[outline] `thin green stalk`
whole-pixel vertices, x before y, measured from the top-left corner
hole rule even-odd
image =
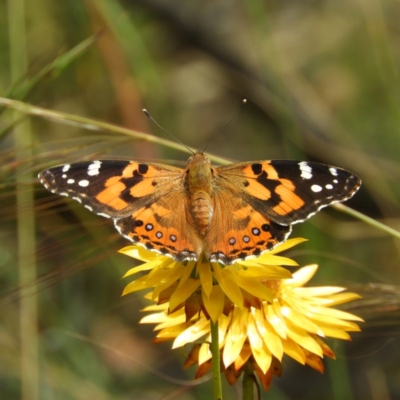
[[[253,400],[254,398],[254,381],[253,376],[254,376],[253,372],[250,368],[249,364],[247,363],[244,369],[243,379],[242,384],[243,395],[242,396],[243,400]]]
[[[34,282],[36,277],[35,248],[34,194],[32,185],[28,183],[32,180],[31,174],[24,172],[27,168],[22,171],[16,171],[16,198],[18,239],[18,256],[19,286],[21,287],[28,282]],[[35,294],[38,290],[33,287],[32,296],[22,296],[20,303],[20,322],[19,326],[20,332],[21,382],[21,400],[39,400],[39,377],[38,346],[37,317],[37,299]],[[27,73],[27,49],[25,27],[25,7],[24,0],[8,0],[8,7],[9,29],[10,44],[11,78],[15,82]],[[32,149],[33,141],[29,121],[17,124],[14,131],[16,159],[16,163],[32,159]],[[16,112],[15,119],[19,116]]]
[[[334,207],[335,208],[352,216],[370,225],[391,235],[399,239],[400,239],[400,232],[388,226],[353,209],[349,207],[339,203],[340,204],[335,204]]]
[[[211,342],[212,364],[213,382],[214,396],[214,400],[222,400],[222,388],[221,384],[220,361],[219,339],[218,326],[218,322],[214,323],[210,319],[211,338]]]
[[[0,105],[13,109],[28,115],[36,116],[64,124],[76,126],[94,132],[98,132],[99,131],[116,133],[128,136],[136,139],[158,144],[170,148],[182,151],[187,152],[185,148],[179,143],[146,133],[136,131],[109,123],[89,118],[66,113],[58,112],[35,106],[19,101],[2,97],[0,97]],[[226,164],[229,162],[226,159],[207,153],[210,159],[221,164]],[[194,153],[197,150],[188,146]]]

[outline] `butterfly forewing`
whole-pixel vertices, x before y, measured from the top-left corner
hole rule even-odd
[[[273,160],[271,161],[256,161],[249,163],[239,163],[217,168],[219,175],[228,180],[242,190],[249,204],[279,224],[288,225],[304,221],[324,207],[334,203],[344,201],[352,197],[361,185],[360,179],[349,171],[339,168],[313,162],[303,162],[284,160]]]
[[[128,161],[114,160],[105,160],[61,165],[44,171],[39,174],[40,181],[47,189],[54,193],[70,197],[81,203],[91,211],[109,218],[119,218],[129,216],[132,211],[153,203],[162,195],[163,191],[169,190],[174,187],[174,182],[181,180],[182,170],[177,168],[155,164],[148,164]]]

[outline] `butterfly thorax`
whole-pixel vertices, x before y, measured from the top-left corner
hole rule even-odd
[[[189,159],[187,170],[186,169],[189,194],[189,211],[191,215],[193,223],[199,234],[204,235],[207,231],[213,217],[214,209],[211,196],[212,188],[213,169],[208,158],[199,152]]]

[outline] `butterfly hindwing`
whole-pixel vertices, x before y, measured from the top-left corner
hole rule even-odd
[[[121,235],[134,242],[144,245],[147,249],[157,251],[162,254],[169,255],[179,261],[186,259],[197,259],[201,252],[201,241],[191,225],[185,211],[187,209],[186,204],[186,198],[178,186],[167,192],[155,202],[139,209],[134,212],[128,217],[114,220],[115,227]]]
[[[192,229],[188,224],[183,203],[180,208],[179,203],[185,200],[184,189],[182,182],[183,169],[157,164],[152,164],[115,160],[105,160],[61,165],[44,171],[39,174],[40,181],[47,189],[54,193],[70,197],[83,205],[92,212],[105,217],[114,219],[114,225],[120,234],[131,241],[142,245],[150,250],[156,250],[163,254],[168,254],[177,259],[192,258],[197,257],[198,248],[193,245],[197,243]]]
[[[215,208],[214,213],[219,216],[213,222],[213,230],[209,234],[205,246],[205,252],[208,253],[211,261],[219,261],[225,264],[230,264],[236,260],[241,260],[251,256],[257,256],[261,254],[265,251],[274,247],[281,242],[285,241],[291,231],[291,225],[281,225],[272,221],[255,209],[242,198],[233,194],[227,187],[225,190],[219,190],[218,195],[215,199]]]

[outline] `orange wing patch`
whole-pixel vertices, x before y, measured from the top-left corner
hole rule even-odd
[[[129,217],[120,219],[115,221],[115,228],[124,236],[135,243],[141,244],[149,250],[154,250],[165,255],[170,255],[178,261],[185,259],[197,259],[201,253],[202,249],[201,241],[188,223],[184,212],[178,213],[179,207],[176,203],[177,208],[173,210],[167,208],[156,202],[150,206],[144,207],[135,212]]]
[[[288,236],[291,230],[290,226],[284,226],[276,224],[250,206],[249,206],[235,212],[233,220],[234,226],[226,232],[221,232],[218,237],[217,241],[211,250],[210,257],[211,260],[218,260],[227,263],[231,263],[239,259],[243,259],[250,256],[258,256],[263,252],[274,247]]]
[[[303,207],[305,203],[299,196],[294,193],[295,188],[291,182],[287,183],[285,179],[281,179],[283,180],[278,180],[283,183],[275,188],[275,193],[280,197],[281,201],[277,205],[273,207],[273,211],[280,215],[286,215],[290,213]]]
[[[291,227],[277,224],[273,222],[267,217],[239,198],[233,199],[228,190],[220,192],[215,202],[215,214],[219,216],[215,218],[216,229],[210,231],[209,236],[206,238],[205,251],[206,256],[212,261],[219,261],[225,264],[230,264],[235,261],[251,256],[256,256],[284,241],[291,231]]]

